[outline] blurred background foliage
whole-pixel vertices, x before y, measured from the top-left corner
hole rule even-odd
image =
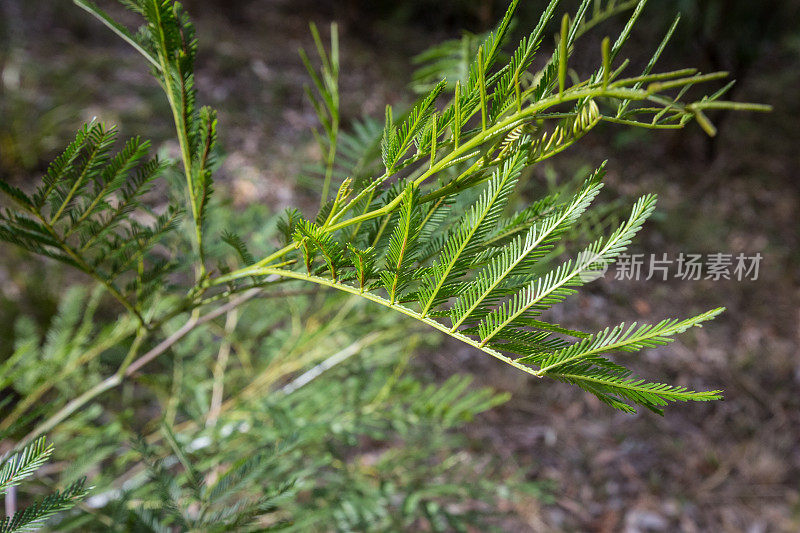
[[[157,400],[135,398],[133,389],[117,391],[118,406],[105,413],[97,404],[52,438],[80,443],[75,449],[57,445],[59,466],[48,474],[65,483],[104,463],[95,509],[113,500],[106,492],[125,482],[146,511],[141,516],[115,515],[112,507],[74,519],[74,528],[102,528],[110,520],[177,522],[174,510],[158,497],[157,483],[148,484],[142,456],[173,453],[162,429],[177,422],[197,468],[211,481],[244,449],[266,445],[284,464],[261,489],[265,498],[294,493],[298,515],[356,530],[368,523],[408,529],[470,518],[490,502],[506,512],[494,525],[535,530],[656,531],[796,531],[800,526],[800,239],[798,229],[800,112],[800,1],[682,0],[650,3],[626,49],[636,70],[679,11],[683,19],[661,62],[664,68],[696,66],[705,71],[728,69],[737,81],[730,98],[773,104],[773,114],[713,116],[721,134],[709,140],[697,129],[672,134],[605,126],[578,148],[540,166],[524,191],[534,199],[565,184],[604,159],[610,159],[605,199],[630,198],[648,190],[661,194],[660,209],[634,251],[645,253],[761,253],[765,257],[758,281],[600,281],[560,311],[563,325],[593,325],[627,319],[631,305],[644,321],[726,305],[730,310],[711,326],[665,349],[653,349],[637,364],[665,369],[678,382],[688,369],[703,382],[727,390],[725,404],[682,407],[663,418],[617,415],[565,387],[537,388],[537,384],[433,336],[407,332],[408,327],[348,299],[311,293],[287,296],[288,310],[266,316],[255,303],[179,344],[172,359],[164,359],[150,386]],[[381,115],[384,103],[410,102],[413,58],[437,42],[487,31],[507,6],[498,0],[323,1],[319,0],[186,0],[202,39],[198,70],[201,98],[219,108],[224,159],[218,172],[219,214],[255,242],[272,238],[274,214],[291,204],[313,209],[316,196],[307,178],[307,163],[320,157],[310,133],[314,114],[301,93],[307,79],[295,50],[311,47],[307,21],[341,23],[344,126]],[[176,154],[161,95],[139,58],[67,0],[3,0],[0,4],[0,178],[17,184],[37,179],[80,122],[95,117],[119,124],[122,135],[147,135],[168,156]],[[76,288],[60,300],[62,286],[83,279],[3,245],[0,255],[0,366],[27,342],[42,354],[42,374],[15,377],[19,391],[40,386],[53,369],[80,356],[80,342],[69,350],[58,344],[80,325],[60,322],[59,308],[87,305],[92,288]],[[387,341],[382,348],[368,345],[319,379],[315,394],[257,395],[243,385],[260,374],[264,390],[279,390],[299,372],[358,342],[377,328]],[[222,342],[245,375],[228,375],[225,387],[239,392],[212,424],[204,419],[214,388],[214,369]],[[108,373],[125,353],[111,351],[56,386],[68,388]],[[522,1],[516,33],[532,27],[545,1]],[[598,55],[600,38],[621,28],[623,16],[596,29],[581,46]],[[322,504],[349,490],[370,515]],[[426,401],[436,391],[452,392],[451,411],[437,412]],[[359,316],[364,329],[335,330],[344,312]],[[297,423],[315,426],[302,443],[286,438]],[[229,436],[220,447],[197,447],[225,428]],[[99,326],[113,314],[101,304],[93,312]],[[177,480],[180,491],[192,491],[186,469]],[[150,449],[131,445],[136,435],[148,435]],[[4,412],[18,399],[6,392],[0,403]],[[474,385],[455,375],[463,369],[476,374]],[[320,404],[319,397],[342,401]]]

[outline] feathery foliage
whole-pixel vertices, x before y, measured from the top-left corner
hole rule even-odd
[[[148,251],[176,226],[182,210],[171,206],[149,224],[140,223],[134,215],[137,210],[142,211],[142,198],[164,167],[157,159],[147,159],[149,143],[136,138],[129,140],[119,153],[112,154],[111,149],[116,137],[115,129],[93,122],[84,126],[64,152],[50,165],[41,185],[30,195],[7,183],[0,181],[0,189],[13,200],[18,210],[6,209],[0,213],[0,239],[16,244],[32,252],[52,258],[81,270],[103,284],[129,309],[138,312],[139,302],[149,291],[154,279],[169,271],[170,265],[159,260],[145,262]],[[138,268],[133,280],[121,286],[121,277]]]
[[[24,479],[30,476],[49,459],[52,454],[53,450],[52,444],[47,445],[45,437],[41,437],[17,454],[12,455],[4,461],[0,470],[0,494],[5,494],[9,488],[17,485]]]
[[[57,491],[27,507],[16,511],[10,516],[4,517],[0,522],[0,532],[5,533],[32,531],[39,529],[45,521],[60,512],[72,508],[87,495],[89,489],[85,485],[85,477],[76,481],[61,491]],[[45,437],[41,437],[17,453],[11,455],[0,462],[0,496],[6,495],[11,488],[18,485],[46,463],[50,458],[53,452],[53,444],[47,444]]]
[[[669,402],[718,400],[722,394],[636,378],[626,364],[632,352],[660,345],[716,316],[722,309],[650,325],[618,325],[593,334],[548,321],[547,311],[599,276],[628,247],[656,206],[653,194],[634,201],[629,216],[568,258],[562,256],[583,222],[604,212],[590,206],[600,192],[606,162],[585,177],[577,188],[537,199],[513,213],[512,200],[533,166],[568,149],[603,122],[658,130],[683,128],[693,120],[711,136],[716,132],[705,112],[719,109],[765,111],[767,106],[723,101],[724,88],[694,99],[691,91],[727,75],[686,69],[659,73],[655,66],[676,27],[671,25],[642,72],[625,78],[627,62],[618,60],[647,2],[581,1],[575,13],[562,16],[555,48],[539,70],[534,68],[559,4],[551,0],[537,24],[507,56],[501,50],[509,40],[518,0],[514,0],[495,29],[420,56],[422,97],[405,112],[386,106],[383,123],[367,117],[346,131],[340,110],[338,29],[332,25],[328,51],[315,25],[310,28],[319,61],[300,53],[314,86],[306,91],[322,127],[315,134],[323,158],[311,172],[322,177],[320,208],[314,215],[290,209],[277,221],[258,210],[249,236],[241,232],[243,214],[224,214],[211,203],[217,148],[216,111],[198,107],[194,73],[197,45],[194,29],[180,3],[170,0],[121,0],[144,21],[139,31],[130,31],[88,0],[73,0],[142,54],[167,98],[181,154],[176,165],[148,158],[149,144],[135,137],[114,153],[115,129],[95,122],[84,125],[31,193],[0,180],[0,192],[11,204],[0,213],[0,238],[84,272],[98,282],[96,291],[69,290],[44,339],[29,320],[20,319],[14,354],[1,364],[0,387],[21,398],[0,421],[0,431],[14,436],[19,454],[0,470],[2,483],[13,484],[34,470],[51,452],[38,437],[52,431],[80,443],[85,453],[73,456],[65,475],[76,480],[61,492],[5,520],[3,528],[28,529],[85,494],[81,477],[100,463],[102,492],[87,503],[98,515],[65,518],[65,531],[124,523],[129,529],[222,531],[264,529],[464,529],[473,522],[472,509],[450,504],[475,499],[496,500],[480,475],[449,460],[430,466],[440,447],[455,446],[449,431],[504,400],[503,395],[471,388],[464,376],[430,387],[404,373],[419,329],[447,336],[529,374],[577,385],[612,407],[633,413],[638,405],[659,413]],[[605,19],[633,10],[617,39],[603,39],[599,65],[587,74],[567,75],[580,37]],[[146,191],[177,165],[191,231],[184,235],[177,200],[159,215],[148,209]],[[130,411],[97,400],[121,387],[120,405],[139,399],[133,388],[147,390],[160,421],[132,428]],[[96,327],[99,305],[108,293],[126,308],[114,326]],[[355,445],[368,438],[380,444],[380,456],[352,458]],[[372,311],[380,305],[403,323]],[[340,293],[316,294],[320,286]],[[242,450],[262,450],[243,459]],[[283,246],[274,248],[273,229]]]
[[[446,87],[445,79],[436,85],[397,123],[392,108],[387,107],[380,152],[385,172],[371,181],[346,182],[346,190],[317,219],[318,225],[300,224],[302,238],[241,272],[303,280],[358,294],[423,322],[531,374],[560,378],[553,364],[536,367],[543,357],[536,354],[582,348],[568,337],[585,335],[542,320],[540,315],[593,279],[625,249],[655,207],[655,196],[644,196],[633,205],[629,219],[605,238],[597,239],[572,259],[545,273],[541,262],[589,206],[601,186],[602,168],[591,176],[571,200],[555,207],[549,199],[499,223],[521,170],[568,148],[604,120],[652,128],[683,127],[692,117],[703,123],[703,111],[716,96],[681,104],[686,87],[721,78],[725,73],[698,74],[692,69],[653,74],[653,67],[675,27],[671,27],[642,74],[628,79],[620,76],[625,66],[612,67],[646,2],[637,2],[627,24],[612,45],[607,39],[601,48],[602,64],[585,80],[567,88],[565,74],[576,40],[589,28],[618,12],[623,6],[595,4],[591,14],[589,1],[582,2],[574,17],[563,17],[558,47],[543,70],[533,76],[528,71],[558,2],[551,1],[533,32],[523,39],[506,64],[496,67],[501,43],[506,39],[517,2],[513,2],[495,31],[485,35],[462,79],[456,80],[451,100],[438,110],[433,106]],[[585,372],[597,385],[583,387],[619,407],[627,400],[653,409],[652,397],[623,393],[616,375],[595,374],[593,368],[573,367],[570,382],[581,385],[578,376]],[[432,216],[449,203],[458,202],[465,190],[483,186],[481,197],[460,218]],[[364,244],[375,248],[378,275],[385,295],[366,283],[364,261],[358,253],[344,254],[345,249],[357,250]],[[271,266],[276,260],[289,261],[299,247],[307,273]],[[380,186],[401,169],[412,168],[409,179],[382,192]],[[708,393],[682,392],[680,399],[718,399],[719,391]],[[311,269],[311,248],[322,252],[326,268]],[[710,106],[762,110],[760,105],[715,103]],[[665,388],[648,393],[666,400],[673,399]],[[558,120],[552,129],[540,126],[540,121]],[[423,250],[418,236],[427,235],[430,244]],[[654,116],[649,123],[636,118],[642,113]],[[222,277],[227,282],[236,281],[237,272]],[[348,280],[358,278],[358,291]],[[419,308],[406,307],[415,300]],[[688,320],[690,326],[703,320]],[[665,330],[666,336],[680,331]],[[440,184],[429,183],[437,176]]]

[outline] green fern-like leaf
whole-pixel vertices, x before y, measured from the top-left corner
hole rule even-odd
[[[49,167],[39,187],[29,196],[20,190],[5,184],[0,190],[14,201],[16,208],[0,212],[0,239],[13,243],[33,253],[50,257],[80,270],[104,284],[123,304],[133,310],[134,304],[129,301],[136,297],[117,284],[118,278],[129,273],[166,234],[175,229],[182,212],[172,206],[156,218],[152,225],[147,225],[131,217],[134,212],[142,209],[142,198],[165,167],[155,159],[147,159],[149,143],[136,138],[129,140],[118,153],[112,155],[111,150],[116,138],[116,130],[93,121],[80,129],[75,139]],[[140,268],[134,275],[141,283],[144,278],[152,278],[157,270]]]
[[[662,383],[654,383],[635,377],[628,371],[613,370],[584,363],[565,367],[559,372],[552,373],[551,377],[569,383],[574,384],[595,395],[602,401],[613,407],[631,413],[636,411],[628,402],[640,405],[658,414],[663,414],[662,407],[670,402],[683,401],[709,401],[722,399],[721,391],[717,390],[696,392],[681,386],[675,386]]]
[[[692,327],[712,319],[723,311],[722,307],[688,319],[680,321],[675,319],[666,320],[654,325],[641,325],[637,328],[636,322],[627,327],[624,323],[612,329],[606,329],[580,342],[550,354],[545,358],[537,361],[541,366],[539,373],[557,372],[559,368],[580,361],[590,360],[600,354],[615,351],[638,351],[642,349],[666,344],[671,341],[671,336],[681,333]],[[525,363],[535,360],[535,355],[524,358]]]
[[[456,229],[447,241],[442,252],[433,264],[430,275],[424,283],[418,294],[423,316],[435,305],[453,295],[454,282],[466,272],[472,258],[484,243],[487,236],[495,227],[509,196],[513,190],[524,162],[523,154],[519,152],[504,163],[495,173],[488,187],[477,202],[457,225]]]
[[[433,103],[444,88],[446,82],[442,81],[433,88],[410,112],[404,121],[395,127],[393,120],[393,116],[390,106],[386,111],[386,118],[382,143],[383,160],[388,174],[393,173],[396,167],[422,131],[433,109]]]
[[[306,250],[306,264],[309,269],[313,260],[313,255],[316,250],[320,253],[333,279],[337,280],[340,268],[345,259],[344,249],[333,238],[330,234],[322,232],[316,224],[306,221],[302,221],[298,224],[295,236],[295,241]]]
[[[34,531],[40,528],[47,519],[60,512],[74,507],[78,501],[85,497],[89,489],[85,485],[85,479],[81,478],[62,491],[58,491],[11,515],[0,520],[0,533],[10,533]],[[18,485],[46,463],[54,451],[52,444],[46,444],[46,437],[40,437],[19,451],[0,462],[0,495],[6,494],[9,489]]]
[[[35,531],[41,527],[45,521],[60,512],[71,508],[89,492],[85,486],[85,480],[81,479],[70,485],[62,491],[58,491],[36,502],[32,505],[15,513],[15,514],[0,521],[0,533],[11,533]]]
[[[586,283],[587,275],[591,281],[591,273],[594,268],[601,267],[613,261],[615,257],[625,249],[655,207],[655,196],[647,196],[640,199],[634,206],[629,220],[606,240],[600,239],[581,252],[575,260],[569,260],[547,274],[534,280],[500,307],[490,312],[480,325],[480,334],[483,345],[507,327],[524,325],[526,317],[536,317],[544,310],[561,301],[567,296],[576,292],[571,288]]]
[[[17,485],[30,476],[47,461],[53,452],[53,444],[46,444],[46,437],[40,437],[21,451],[4,460],[0,469],[0,495],[5,494],[8,489]]]
[[[386,269],[380,273],[384,286],[389,294],[390,301],[395,302],[413,280],[418,272],[413,267],[419,247],[418,239],[420,228],[419,221],[420,215],[417,204],[418,195],[412,184],[404,190],[402,208],[399,215],[399,220],[390,238],[388,251],[386,255]]]
[[[601,186],[600,182],[603,172],[602,168],[588,179],[583,187],[570,203],[541,221],[530,226],[526,234],[519,236],[506,245],[501,250],[465,289],[453,307],[451,314],[454,330],[466,322],[471,322],[487,313],[489,308],[505,293],[508,286],[519,286],[520,276],[525,274],[536,261],[551,251],[555,243],[561,234],[574,224],[598,193]]]

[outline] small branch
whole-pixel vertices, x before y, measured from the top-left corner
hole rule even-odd
[[[300,388],[306,385],[318,377],[326,371],[343,362],[352,356],[360,352],[363,347],[372,343],[382,334],[375,332],[339,351],[299,376],[281,388],[280,393],[286,395],[291,394]]]
[[[4,497],[5,509],[5,513],[6,517],[12,517],[16,512],[16,486],[12,485],[8,489]]]
[[[316,276],[303,274],[298,272],[275,269],[266,267],[261,269],[261,273],[265,275],[275,275],[313,283],[356,295],[386,307],[392,309],[426,324],[458,340],[482,351],[502,361],[531,375],[535,375],[535,369],[526,365],[519,363],[513,359],[506,356],[496,350],[457,331],[452,330],[439,322],[428,317],[423,317],[417,312],[372,293],[364,292],[357,288],[341,283],[337,283],[327,279]]]
[[[222,340],[219,350],[216,364],[213,371],[213,379],[212,394],[209,411],[207,416],[206,425],[208,427],[215,425],[220,413],[223,396],[224,378],[231,349],[231,342],[229,338],[232,334],[236,326],[238,319],[238,315],[235,309],[231,309],[227,315],[224,331],[225,336]]]
[[[54,227],[61,216],[85,181],[87,175],[99,152],[102,142],[101,140],[93,149],[86,159],[83,170],[62,202],[59,208],[51,218],[49,222],[49,226]],[[101,129],[102,133],[101,135],[105,136],[106,132]]]
[[[146,322],[141,314],[116,287],[112,281],[105,278],[94,268],[88,264],[80,254],[74,250],[45,218],[42,214],[33,209],[29,208],[28,210],[33,216],[39,220],[51,235],[58,243],[62,251],[68,255],[83,272],[93,278],[104,286],[109,292],[113,296],[124,306],[127,311],[134,315],[142,326],[146,326]]]
[[[96,385],[68,403],[52,416],[38,426],[21,440],[14,449],[19,450],[37,437],[51,430],[93,399],[105,392],[121,384],[125,377],[129,377],[141,368],[163,353],[199,325],[214,319],[226,313],[254,297],[259,293],[261,289],[252,289],[205,315],[199,317],[197,309],[185,324],[166,339],[137,359],[133,359],[140,344],[145,339],[145,334],[137,335],[128,354],[117,372]],[[134,360],[128,364],[129,360]]]
[[[194,314],[184,325],[166,339],[128,366],[125,372],[125,377],[130,376],[168,349],[197,326],[214,319],[224,314],[256,296],[260,293],[260,289],[253,289],[238,296],[227,303],[201,317]]]
[[[19,450],[34,439],[52,429],[90,401],[104,392],[115,387],[121,383],[121,378],[116,373],[68,403],[56,413],[37,427],[27,435],[16,445],[15,450]]]
[[[128,325],[122,328],[117,334],[110,337],[103,342],[93,346],[69,365],[40,385],[15,406],[11,412],[0,424],[0,431],[6,430],[20,418],[20,416],[58,383],[62,381],[78,367],[91,361],[113,346],[122,341],[134,332],[136,328],[130,327],[131,323],[128,323]]]

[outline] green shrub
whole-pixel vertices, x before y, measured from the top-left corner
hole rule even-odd
[[[340,115],[338,33],[332,25],[328,49],[313,25],[316,59],[301,54],[312,80],[308,94],[321,123],[315,135],[321,150],[319,212],[309,217],[294,209],[274,218],[262,208],[233,209],[211,195],[218,156],[216,111],[196,105],[194,29],[179,3],[166,0],[124,0],[146,23],[134,34],[87,0],[74,0],[142,54],[168,100],[181,154],[177,161],[151,156],[149,142],[135,138],[119,144],[114,128],[98,122],[86,123],[32,191],[0,181],[9,208],[0,213],[0,238],[84,273],[95,285],[68,287],[46,335],[24,316],[16,322],[14,352],[0,364],[0,389],[5,390],[1,435],[21,450],[47,432],[61,444],[61,480],[71,501],[83,496],[82,476],[90,475],[96,488],[80,513],[63,515],[58,530],[203,531],[260,530],[273,528],[354,530],[459,529],[493,521],[502,500],[520,498],[530,487],[496,463],[474,461],[456,430],[507,396],[469,386],[469,377],[457,375],[435,386],[408,369],[415,351],[443,335],[531,375],[574,384],[626,413],[640,406],[658,413],[670,402],[719,400],[721,391],[702,391],[640,379],[608,354],[667,344],[673,336],[714,317],[722,309],[650,325],[622,324],[592,334],[545,321],[545,312],[593,279],[627,247],[655,207],[655,196],[640,197],[621,224],[562,262],[560,241],[570,236],[602,186],[605,162],[567,195],[556,193],[511,211],[516,186],[528,168],[567,149],[602,122],[654,129],[680,129],[694,119],[712,136],[715,129],[704,113],[716,109],[765,110],[765,106],[721,101],[727,86],[697,100],[684,101],[688,88],[723,78],[725,73],[698,74],[693,68],[655,74],[653,68],[675,27],[671,27],[642,74],[622,76],[628,62],[617,59],[645,4],[583,1],[574,15],[562,18],[556,49],[537,71],[531,69],[558,2],[551,1],[534,30],[501,62],[516,1],[494,31],[460,46],[449,43],[424,54],[416,85],[427,93],[405,113],[387,107],[383,124],[368,120],[345,128]],[[617,40],[604,39],[598,67],[585,79],[571,74],[567,65],[581,34],[628,7],[634,10]]]

